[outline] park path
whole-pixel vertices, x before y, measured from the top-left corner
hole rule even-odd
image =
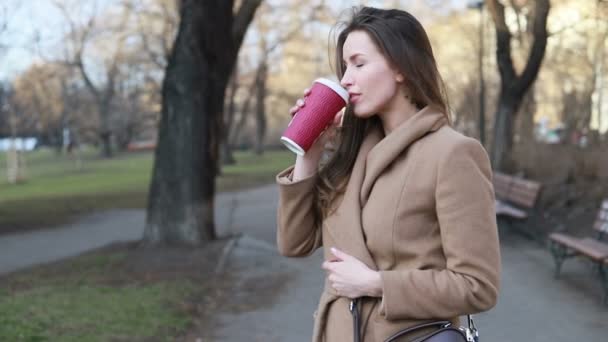
[[[214,330],[201,341],[309,341],[312,327],[312,316],[320,291],[323,273],[320,269],[321,256],[318,252],[306,259],[290,259],[279,256],[275,247],[275,214],[277,198],[277,186],[271,185],[240,192],[218,194],[216,217],[219,235],[242,233],[243,237],[238,239],[226,263],[226,270],[237,271],[242,282],[258,279],[261,274],[271,276],[284,275],[285,285],[274,295],[271,303],[240,312],[226,312],[217,314]],[[590,266],[580,260],[568,260],[563,267],[563,277],[557,281],[553,277],[553,261],[547,249],[514,233],[501,230],[502,286],[497,306],[492,311],[475,316],[481,332],[482,341],[508,342],[522,340],[533,342],[605,341],[608,334],[608,307],[600,304],[601,292],[599,283]],[[121,210],[94,214],[67,226],[46,231],[0,236],[0,274],[37,264],[62,259],[116,241],[126,241],[139,239],[143,232],[144,210]]]

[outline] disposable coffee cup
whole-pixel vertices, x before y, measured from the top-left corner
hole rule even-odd
[[[345,107],[348,102],[348,92],[337,83],[328,79],[320,78],[314,81],[309,94],[305,99],[305,105],[297,111],[292,120],[283,134],[280,140],[290,150],[298,155],[303,156],[310,148],[314,142],[333,120],[336,114]]]

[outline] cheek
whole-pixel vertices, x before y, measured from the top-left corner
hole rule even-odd
[[[374,103],[375,107],[383,107],[394,98],[398,90],[395,82],[392,82],[390,78],[382,77],[378,77],[374,82],[371,91],[372,95],[374,99]]]
[[[366,75],[366,84],[368,85],[369,91],[382,98],[393,95],[395,92],[397,84],[394,79],[394,74],[384,68],[378,68],[375,70],[370,70],[370,73]]]

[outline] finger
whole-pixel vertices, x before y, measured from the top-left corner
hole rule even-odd
[[[294,106],[290,108],[289,111],[292,114],[290,115],[294,115],[299,109],[299,107],[295,106]]]
[[[336,116],[339,116],[338,120],[337,124],[336,122],[337,127],[342,127],[344,122],[344,116],[345,116],[343,111],[342,111]]]
[[[334,285],[332,285],[332,287],[334,290],[336,294],[336,295],[341,296],[340,291],[338,287]]]
[[[305,104],[305,103],[304,99],[298,99],[296,102],[296,106],[300,108],[304,106]]]
[[[307,96],[311,93],[311,89],[310,88],[306,88],[303,93],[305,95],[303,96]]]
[[[342,112],[338,112],[334,117],[333,121],[333,125],[338,126],[336,127],[340,127],[342,126],[343,116]]]
[[[331,250],[332,254],[338,258],[343,261],[351,258],[351,256],[350,255],[346,253],[341,251],[334,247],[333,247],[329,250]]]
[[[337,258],[333,257],[329,260],[328,261],[330,265],[333,265],[338,262],[340,262],[342,261]]]
[[[326,261],[322,263],[322,269],[327,270],[325,271],[330,271],[332,270],[331,263],[332,262]]]

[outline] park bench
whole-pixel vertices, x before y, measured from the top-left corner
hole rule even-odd
[[[541,183],[498,172],[494,172],[493,181],[495,195],[496,215],[505,217],[509,219],[524,219],[528,217],[530,210],[534,208],[541,188]]]
[[[559,277],[562,264],[566,259],[577,256],[585,258],[596,264],[603,292],[603,302],[608,303],[608,277],[606,274],[606,267],[608,267],[608,244],[602,240],[605,234],[608,233],[608,199],[604,199],[599,209],[593,228],[597,233],[597,237],[578,237],[562,232],[555,232],[549,235],[549,241],[551,252],[555,260],[556,269],[555,272],[555,278]]]

